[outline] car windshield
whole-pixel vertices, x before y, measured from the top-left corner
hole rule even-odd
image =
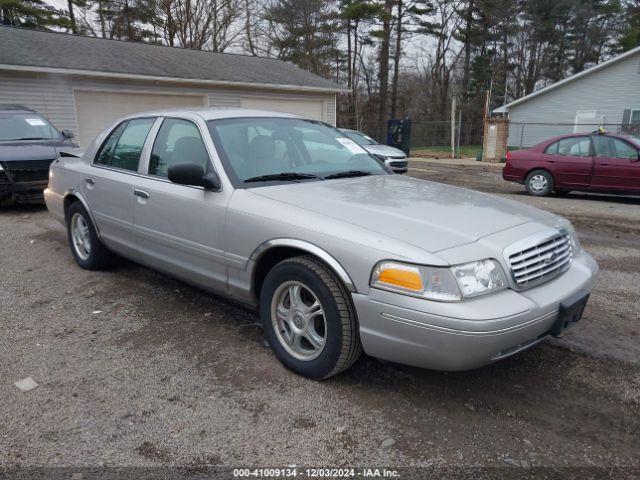
[[[60,134],[48,121],[39,115],[32,112],[6,112],[0,112],[0,141],[31,140],[47,140],[59,138]]]
[[[362,147],[338,130],[320,122],[293,118],[270,118],[237,118],[212,120],[208,122],[208,126],[226,169],[234,183],[250,185],[260,181],[299,181],[350,176],[379,175],[388,173],[379,160],[366,152]]]
[[[361,132],[349,130],[349,131],[344,130],[343,133],[356,142],[360,145],[374,145],[379,144],[374,139],[365,134]]]

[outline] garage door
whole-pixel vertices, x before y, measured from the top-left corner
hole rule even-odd
[[[322,121],[326,120],[324,114],[324,102],[320,100],[298,100],[266,98],[257,98],[247,97],[242,99],[242,107],[247,108],[272,111],[295,114],[305,118],[313,119]]]
[[[80,146],[86,146],[104,128],[120,117],[148,110],[196,106],[201,107],[206,104],[206,97],[202,95],[175,95],[88,91],[77,90],[74,94],[75,98],[76,116]]]

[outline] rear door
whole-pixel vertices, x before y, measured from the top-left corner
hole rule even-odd
[[[593,140],[595,149],[594,166],[594,173],[592,185],[592,189],[618,191],[640,191],[640,165],[638,149],[630,143],[622,139],[603,135],[594,135]]]
[[[135,244],[133,232],[133,203],[132,196],[142,152],[147,137],[156,119],[150,117],[127,120],[115,127],[102,144],[92,162],[92,167],[81,183],[81,192],[88,203],[103,241],[109,246],[124,253],[135,251]]]
[[[591,142],[589,136],[576,136],[563,138],[549,145],[545,150],[543,157],[546,167],[551,171],[554,176],[556,187],[570,189],[572,188],[583,189],[590,187],[593,164]]]
[[[142,175],[136,178],[133,201],[137,247],[145,263],[205,287],[221,291],[226,290],[225,235],[226,208],[231,190],[210,191],[200,187],[174,184],[167,179],[168,169],[175,163],[190,162],[201,164],[206,171],[212,171],[211,153],[212,145],[206,146],[206,124],[200,126],[196,120],[176,117],[163,119],[155,137],[150,153],[142,168]]]

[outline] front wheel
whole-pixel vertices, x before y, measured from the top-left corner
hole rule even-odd
[[[534,196],[548,196],[554,189],[554,178],[547,170],[534,170],[525,178],[525,186],[528,193]]]
[[[355,362],[362,352],[355,312],[346,289],[328,268],[309,255],[285,260],[274,267],[265,278],[260,295],[260,313],[266,337],[278,358],[286,367],[303,376],[314,379],[324,379],[337,374],[348,368]]]

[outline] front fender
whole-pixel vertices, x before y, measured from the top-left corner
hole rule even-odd
[[[329,266],[340,279],[349,291],[353,293],[358,293],[354,283],[349,275],[342,265],[330,254],[325,250],[318,246],[310,242],[303,240],[291,238],[276,238],[264,242],[257,247],[250,256],[251,272],[252,279],[255,268],[262,256],[267,253],[270,249],[278,247],[285,247],[294,248],[305,251],[319,258]]]

